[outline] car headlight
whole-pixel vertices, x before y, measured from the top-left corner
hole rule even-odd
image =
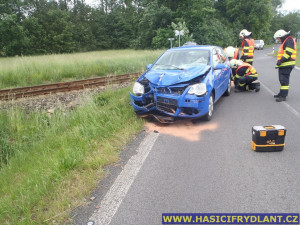
[[[203,95],[207,92],[206,85],[205,83],[196,83],[198,84],[191,85],[189,90],[188,93],[189,94],[193,94],[199,96]]]
[[[136,95],[140,95],[144,94],[144,86],[138,82],[135,82],[134,86],[133,87],[133,93]]]

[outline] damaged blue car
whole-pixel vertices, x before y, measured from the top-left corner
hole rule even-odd
[[[214,110],[214,105],[221,96],[226,95],[230,95],[231,89],[231,80],[230,82],[231,71],[229,62],[222,48],[215,46],[202,46],[187,46],[169,49],[160,56],[154,63],[147,66],[147,71],[138,78],[133,87],[133,93],[130,93],[131,103],[136,113],[141,115],[148,114],[154,114],[164,115],[173,118],[194,118],[203,117],[206,121],[212,118]]]

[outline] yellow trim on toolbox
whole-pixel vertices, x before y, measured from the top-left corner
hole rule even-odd
[[[265,137],[266,135],[266,131],[260,131],[260,135],[261,137]]]
[[[274,129],[274,126],[266,126],[263,128],[268,129]]]
[[[258,145],[253,142],[255,141],[252,141],[252,148],[255,152],[256,151],[256,147],[278,147],[285,146],[284,142],[283,144],[279,144],[267,145]]]
[[[285,132],[283,131],[285,130],[279,130],[278,133],[279,136],[283,136]]]

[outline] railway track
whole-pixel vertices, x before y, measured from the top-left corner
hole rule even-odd
[[[33,86],[23,87],[19,88],[5,89],[0,90],[0,100],[10,100],[20,98],[30,97],[35,96],[51,94],[62,92],[66,92],[83,89],[87,88],[91,88],[101,86],[105,86],[115,84],[121,84],[136,79],[142,72],[138,72],[136,73],[125,74],[119,75],[102,77],[80,80],[50,84],[48,84]]]

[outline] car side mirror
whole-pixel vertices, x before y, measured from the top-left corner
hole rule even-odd
[[[217,64],[214,69],[219,70],[217,69],[222,69],[226,68],[226,65],[224,64]]]
[[[153,64],[148,64],[146,67],[147,71],[148,70],[152,67]]]

